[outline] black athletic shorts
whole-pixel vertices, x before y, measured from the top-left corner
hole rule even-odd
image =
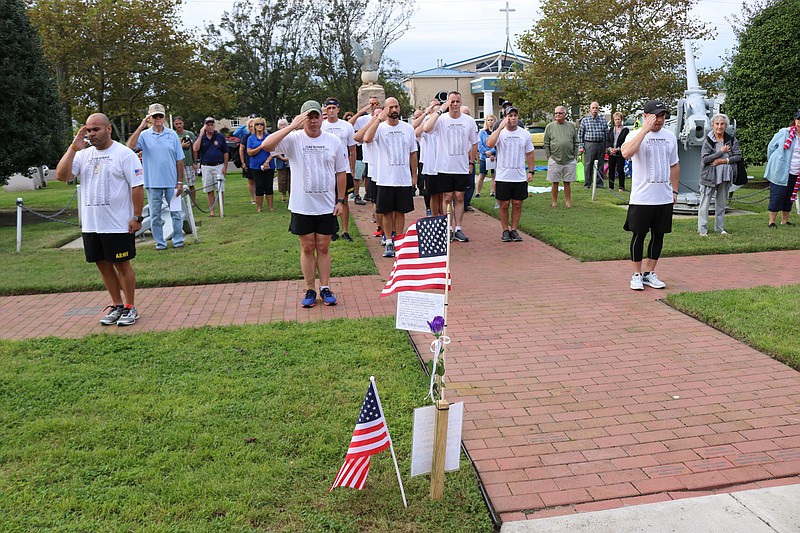
[[[90,233],[86,232],[82,233],[86,262],[95,263],[99,261],[116,262],[124,262],[134,258],[136,254],[134,234],[128,233]]]
[[[412,212],[414,208],[413,199],[413,187],[409,186],[383,186],[377,185],[376,213],[382,214],[395,212],[406,213]]]
[[[626,231],[630,231],[636,234],[645,234],[652,230],[655,233],[671,233],[672,227],[673,203],[658,205],[629,205],[627,213],[627,217],[623,227]]]
[[[433,195],[441,193],[438,187],[439,182],[438,181],[438,175],[425,175],[426,188],[428,195]]]
[[[344,198],[345,202],[347,202],[349,195],[354,192],[354,182],[352,173],[347,173],[346,178],[346,192],[344,195],[340,195],[338,189],[338,182],[336,188],[336,198]]]
[[[438,193],[445,193],[457,191],[462,192],[466,191],[468,187],[470,178],[475,178],[470,174],[456,174],[438,173],[436,181],[437,183],[436,188]]]
[[[323,235],[332,235],[338,232],[339,226],[337,219],[333,214],[311,215],[292,213],[289,230],[293,235],[305,235],[315,233]]]
[[[250,170],[254,181],[255,192],[255,196],[267,196],[274,195],[274,190],[273,186],[275,170],[271,169],[263,170],[254,168]]]
[[[495,181],[496,191],[496,201],[523,200],[527,199],[528,195],[528,185],[527,181],[521,182],[507,182]]]

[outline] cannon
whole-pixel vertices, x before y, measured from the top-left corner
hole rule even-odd
[[[697,214],[700,200],[699,185],[701,162],[701,150],[705,138],[711,130],[711,122],[715,109],[715,100],[706,97],[707,90],[700,88],[690,40],[684,40],[687,75],[687,89],[677,103],[675,116],[668,119],[664,126],[674,132],[678,141],[678,150],[680,162],[680,182],[679,193],[674,211],[680,214]],[[736,128],[735,121],[731,120],[731,125],[726,131],[733,136]],[[714,206],[713,200],[709,211],[713,212]],[[731,192],[739,187],[732,185]]]

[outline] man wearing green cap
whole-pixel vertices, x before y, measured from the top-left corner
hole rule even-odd
[[[334,305],[338,302],[329,287],[331,265],[330,248],[331,236],[339,230],[336,219],[342,212],[349,162],[338,137],[322,130],[322,108],[318,102],[309,99],[302,106],[300,112],[287,128],[280,129],[266,138],[262,144],[262,150],[286,154],[292,169],[289,205],[291,213],[290,231],[299,237],[301,248],[301,266],[306,284],[306,291],[301,303],[302,307],[309,308],[316,304],[315,278],[318,271],[320,282],[320,297],[325,305]],[[337,189],[341,196],[336,198]]]

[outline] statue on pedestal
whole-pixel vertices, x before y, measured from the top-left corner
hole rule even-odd
[[[360,62],[362,71],[361,78],[364,85],[372,85],[376,83],[378,79],[378,69],[385,45],[383,39],[376,39],[373,43],[372,47],[363,47],[353,38],[350,39],[356,60]]]

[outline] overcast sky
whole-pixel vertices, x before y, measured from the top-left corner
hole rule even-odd
[[[440,58],[445,64],[452,63],[504,48],[506,40],[506,14],[500,10],[506,8],[506,0],[416,0],[417,11],[412,20],[412,29],[387,49],[385,55],[399,62],[399,68],[407,73],[436,67]],[[727,17],[740,11],[742,0],[700,0],[694,11],[695,16],[702,21],[710,23],[717,28],[717,38],[699,44],[700,49],[696,63],[697,68],[718,67],[722,65],[721,57],[733,46],[735,38]],[[186,27],[202,28],[205,21],[218,22],[223,12],[232,10],[233,0],[185,0],[183,21]],[[509,14],[509,27],[512,45],[517,52],[515,35],[531,28],[534,20],[540,16],[538,0],[509,0],[509,7],[515,11]],[[453,14],[443,20],[443,15],[449,12]]]

